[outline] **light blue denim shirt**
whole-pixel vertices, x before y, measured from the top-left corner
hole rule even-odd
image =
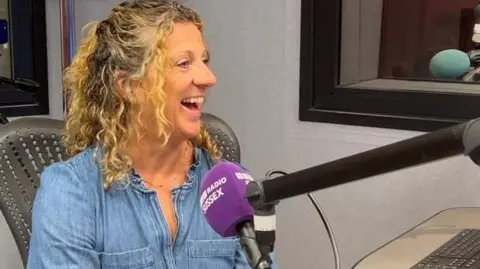
[[[237,238],[222,238],[211,228],[204,218],[200,205],[200,187],[203,176],[212,165],[206,149],[195,148],[195,162],[189,170],[187,183],[173,190],[173,200],[178,222],[177,236],[172,244],[166,220],[163,215],[155,192],[146,189],[139,177],[132,172],[128,188],[115,186],[105,192],[103,185],[100,165],[94,162],[92,147],[64,162],[56,163],[47,167],[41,175],[41,182],[33,206],[33,223],[27,269],[189,269],[250,269]]]

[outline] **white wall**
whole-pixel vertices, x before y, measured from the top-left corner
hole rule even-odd
[[[218,77],[218,86],[213,89],[207,110],[225,119],[234,128],[242,143],[243,162],[256,176],[261,177],[269,168],[283,168],[295,170],[322,163],[416,135],[419,133],[316,123],[304,123],[297,120],[298,105],[300,18],[300,0],[242,0],[187,0],[186,4],[197,9],[206,20],[207,36],[212,52],[212,66]],[[350,268],[355,262],[368,253],[422,220],[447,207],[462,206],[476,206],[480,204],[480,183],[477,178],[480,171],[469,160],[459,157],[429,165],[381,176],[318,192],[316,196],[324,209],[337,237],[343,268]],[[321,222],[306,197],[298,197],[281,202],[279,207],[277,255],[281,268],[298,268],[298,263],[303,268],[333,268],[332,252]],[[47,0],[49,68],[51,111],[51,116],[61,118],[60,36],[57,0]],[[109,11],[112,5],[121,1],[78,0],[76,13],[77,29],[91,19],[99,19]],[[0,233],[5,237],[0,246],[0,268],[16,269],[21,267],[13,242],[8,240],[8,230],[0,225]]]

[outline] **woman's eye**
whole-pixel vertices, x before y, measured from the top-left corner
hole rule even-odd
[[[186,68],[190,65],[190,61],[186,60],[180,62],[176,65],[181,68]]]

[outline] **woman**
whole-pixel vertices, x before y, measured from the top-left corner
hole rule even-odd
[[[41,174],[41,184],[34,203],[33,223],[28,264],[28,269],[100,269],[177,268],[181,269],[226,268],[245,269],[249,268],[237,238],[220,238],[209,226],[200,211],[199,188],[202,177],[220,155],[213,141],[202,127],[199,114],[207,95],[207,89],[216,83],[216,78],[208,67],[209,54],[204,43],[202,22],[194,11],[170,1],[152,0],[137,0],[123,3],[114,8],[107,19],[93,25],[71,65],[65,73],[65,87],[70,100],[65,132],[65,145],[71,158],[67,161],[51,165]]]

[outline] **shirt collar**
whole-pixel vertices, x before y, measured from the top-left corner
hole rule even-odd
[[[196,172],[200,166],[200,164],[205,161],[204,158],[204,154],[202,154],[203,148],[194,147],[194,159],[192,164],[189,169],[188,174],[188,179],[186,183],[176,189],[182,188],[180,189],[187,189],[191,188],[193,184],[198,177]],[[129,175],[129,181],[130,185],[135,189],[145,193],[152,192],[154,191],[147,189],[140,176],[133,168]]]

